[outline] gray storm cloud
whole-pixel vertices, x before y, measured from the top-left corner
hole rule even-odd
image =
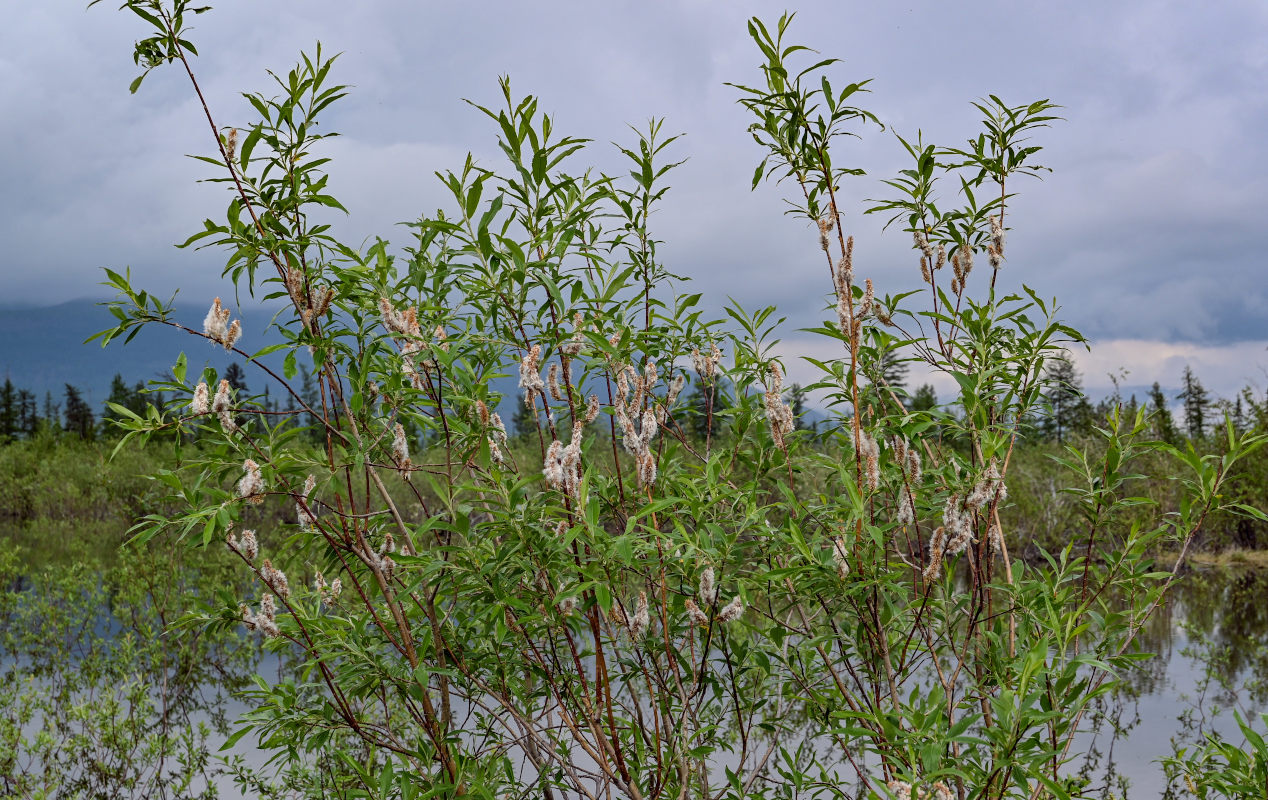
[[[1067,320],[1098,340],[1180,342],[1207,348],[1267,339],[1259,248],[1268,183],[1268,104],[1267,7],[1256,1],[1202,6],[1139,0],[1121,4],[1023,4],[996,2],[885,4],[801,3],[793,36],[842,60],[842,80],[875,79],[865,103],[891,128],[842,145],[838,159],[869,171],[844,186],[853,208],[846,225],[858,236],[858,268],[887,292],[916,288],[919,278],[904,235],[881,235],[882,220],[858,213],[885,190],[878,181],[906,165],[892,133],[956,145],[977,131],[970,100],[994,92],[1012,104],[1045,97],[1062,104],[1065,120],[1039,135],[1052,176],[1017,186],[1007,279],[1061,297]],[[515,91],[539,95],[564,131],[596,140],[590,159],[611,170],[619,164],[608,142],[629,139],[627,125],[664,115],[667,130],[685,133],[673,156],[686,158],[657,222],[665,257],[719,308],[728,294],[747,304],[777,302],[793,327],[815,324],[829,289],[810,228],[783,214],[778,188],[747,189],[758,153],[727,81],[754,81],[758,58],[745,33],[745,18],[771,9],[758,2],[483,4],[350,3],[320,0],[234,1],[196,18],[193,39],[204,54],[193,63],[223,124],[249,120],[238,91],[268,89],[266,69],[282,70],[318,40],[341,55],[337,77],[355,88],[326,124],[345,135],[331,145],[333,190],[354,213],[339,227],[354,243],[375,235],[404,238],[395,224],[446,203],[433,171],[458,166],[469,149],[490,164],[497,157],[493,130],[461,98],[495,103],[498,75],[511,74]],[[27,3],[7,10],[0,51],[0,169],[9,188],[0,198],[0,295],[4,302],[37,304],[98,295],[99,268],[131,266],[142,284],[167,292],[179,285],[195,296],[217,292],[220,255],[172,250],[207,217],[220,216],[226,198],[218,187],[194,183],[208,171],[184,155],[211,148],[204,119],[177,69],[158,69],[132,97],[130,44],[142,31],[139,22],[102,4],[87,12],[80,3]]]

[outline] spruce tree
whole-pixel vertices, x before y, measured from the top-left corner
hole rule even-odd
[[[27,390],[19,390],[17,402],[18,406],[18,417],[17,426],[20,433],[28,438],[34,436],[39,426],[40,420],[38,413],[38,407],[35,394]]]
[[[915,391],[905,402],[908,408],[913,411],[930,411],[937,407],[938,403],[936,391],[932,384],[926,383],[917,387]]]
[[[1168,405],[1167,398],[1159,383],[1155,381],[1149,393],[1149,402],[1150,414],[1157,438],[1165,442],[1174,444],[1178,438],[1172,415]]]
[[[518,393],[516,397],[514,408],[511,418],[512,429],[512,435],[517,438],[524,439],[537,432],[539,420],[535,407],[531,409],[526,406],[523,393]]]
[[[913,395],[908,399],[907,404],[908,408],[913,411],[930,411],[937,407],[937,398],[935,388],[930,384],[926,383],[918,387]]]
[[[794,422],[795,430],[807,430],[809,427],[804,420],[806,391],[799,383],[794,383],[789,390],[791,410],[794,418]]]
[[[1190,367],[1186,365],[1182,378],[1182,389],[1177,398],[1182,400],[1186,427],[1188,436],[1192,439],[1201,439],[1205,433],[1206,421],[1213,403],[1210,395],[1193,372]]]
[[[19,429],[18,421],[19,415],[19,409],[18,392],[12,383],[7,377],[0,389],[0,443],[6,443],[11,441],[17,436]]]
[[[1082,389],[1081,378],[1073,362],[1065,355],[1052,360],[1045,371],[1044,380],[1046,387],[1044,394],[1048,409],[1047,415],[1040,423],[1046,434],[1061,443],[1073,432],[1084,429],[1089,421],[1091,411]]]
[[[879,361],[879,374],[884,385],[900,394],[905,389],[909,367],[907,363],[901,360],[897,352],[890,350],[883,353]]]
[[[1135,393],[1133,393],[1124,407],[1126,417],[1130,418],[1134,418],[1140,406],[1140,405]]]
[[[93,438],[94,430],[94,417],[91,407],[83,398],[80,389],[70,384],[65,384],[65,419],[64,430],[69,433],[73,433],[82,439],[89,440]]]
[[[321,397],[309,371],[302,369],[301,374],[300,400],[310,409],[320,412],[321,408]],[[298,416],[299,424],[307,428],[307,438],[314,442],[321,442],[324,433],[319,428],[317,419],[310,413],[306,412]]]
[[[101,415],[102,431],[110,429],[109,422],[124,416],[120,413],[115,411],[111,404],[125,408],[136,413],[138,404],[136,394],[132,388],[127,385],[121,374],[116,373],[112,380],[109,394]]]
[[[230,386],[236,393],[240,397],[245,396],[248,389],[245,379],[245,373],[241,367],[237,362],[232,362],[226,369],[222,377],[228,382]]]
[[[54,402],[51,390],[46,390],[46,394],[44,398],[42,420],[43,424],[42,429],[54,435],[61,430],[61,407]]]

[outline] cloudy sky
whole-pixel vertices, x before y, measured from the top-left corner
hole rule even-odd
[[[837,81],[874,79],[864,104],[890,128],[844,144],[835,160],[865,168],[869,175],[846,182],[847,230],[857,235],[856,269],[888,293],[916,287],[919,270],[903,235],[881,234],[882,219],[859,213],[884,179],[907,165],[892,132],[956,146],[977,131],[972,100],[992,92],[1013,105],[1047,97],[1062,105],[1065,120],[1038,137],[1052,176],[1022,185],[1011,209],[1007,282],[1059,297],[1065,318],[1093,338],[1095,350],[1079,357],[1090,389],[1108,385],[1107,373],[1128,368],[1126,383],[1175,385],[1186,362],[1216,391],[1227,395],[1248,382],[1268,386],[1268,306],[1261,249],[1268,198],[1268,5],[1259,0],[1225,0],[1213,4],[1144,0],[1107,3],[802,1],[792,36],[841,60]],[[458,166],[468,150],[490,166],[496,162],[494,131],[461,98],[495,103],[498,75],[511,74],[515,91],[537,94],[562,131],[596,140],[593,162],[614,167],[610,140],[629,141],[627,124],[664,116],[667,129],[685,134],[673,154],[687,159],[655,224],[667,263],[720,305],[728,295],[750,306],[775,302],[788,317],[787,353],[821,354],[795,328],[818,321],[827,288],[814,232],[782,214],[779,187],[748,188],[759,154],[728,81],[753,82],[759,59],[744,30],[747,16],[775,17],[782,6],[755,2],[625,2],[451,3],[326,0],[215,0],[215,11],[197,18],[191,37],[204,55],[193,62],[213,110],[226,126],[251,119],[237,92],[267,88],[265,69],[283,70],[316,41],[343,53],[336,76],[356,89],[326,121],[344,136],[332,143],[332,190],[353,213],[340,227],[346,238],[402,237],[394,225],[445,204],[433,171]],[[103,4],[86,11],[81,0],[49,0],[9,7],[0,37],[0,238],[0,304],[46,304],[99,295],[100,268],[131,266],[141,285],[195,299],[219,292],[219,254],[173,250],[206,217],[223,213],[221,189],[195,183],[207,170],[183,155],[210,150],[208,130],[184,77],[174,69],[158,70],[130,97],[131,43],[143,33],[140,21]]]

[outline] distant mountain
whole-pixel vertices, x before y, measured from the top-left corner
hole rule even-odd
[[[129,384],[155,379],[168,373],[181,352],[185,352],[191,377],[207,365],[221,372],[230,362],[243,360],[186,333],[161,325],[149,325],[128,344],[118,339],[103,349],[99,341],[84,343],[94,334],[113,325],[114,319],[107,308],[91,300],[76,300],[49,307],[0,309],[0,382],[7,376],[16,387],[33,391],[41,404],[46,392],[52,392],[55,402],[61,403],[67,382],[81,389],[96,414],[102,410],[113,376],[120,373]],[[272,336],[262,342],[259,337],[272,316],[272,310],[260,306],[244,310],[244,344],[251,350],[270,344]],[[509,423],[518,391],[513,364],[502,370],[510,375],[492,380],[492,389],[505,397],[499,409]],[[176,307],[175,320],[199,330],[207,308],[182,303]],[[263,374],[245,365],[248,385],[253,391],[262,391],[266,385]],[[806,409],[807,424],[825,423],[830,417],[818,409]],[[270,366],[280,370],[281,353],[269,357]],[[270,388],[278,397],[276,385]]]
[[[159,325],[149,326],[128,344],[118,340],[103,349],[99,341],[85,344],[86,338],[113,325],[115,319],[106,307],[89,300],[76,300],[54,306],[38,308],[11,308],[0,311],[0,380],[7,376],[17,387],[34,391],[41,402],[46,392],[51,392],[59,403],[67,382],[81,388],[95,412],[99,412],[107,396],[112,377],[118,372],[130,383],[152,379],[168,372],[182,350],[186,353],[191,372],[205,364],[221,370],[235,359],[201,341],[174,329]],[[184,324],[198,328],[207,310],[190,306],[177,306],[177,318]],[[262,327],[265,316],[262,310],[258,315]],[[246,325],[248,333],[252,327],[248,318]]]
[[[158,378],[168,373],[182,351],[186,354],[189,377],[208,366],[222,372],[231,362],[243,360],[184,332],[162,325],[148,325],[128,344],[118,338],[103,349],[99,341],[84,343],[89,337],[113,325],[116,320],[106,307],[90,300],[77,300],[49,307],[0,309],[0,382],[7,376],[17,388],[33,391],[41,405],[46,392],[52,392],[54,401],[61,404],[67,382],[81,389],[95,414],[102,412],[114,374],[121,374],[129,384]],[[244,349],[255,350],[281,339],[271,335],[261,341],[260,334],[272,318],[273,310],[259,306],[243,310]],[[505,396],[501,409],[504,415],[511,413],[517,390],[515,377],[494,378],[492,389]],[[199,330],[207,308],[177,304],[174,320]],[[249,389],[263,392],[267,377],[243,363]],[[263,360],[280,373],[283,353],[275,353]],[[280,397],[277,386],[270,387],[275,397]]]

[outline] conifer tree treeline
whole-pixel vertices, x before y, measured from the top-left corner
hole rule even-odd
[[[44,398],[42,414],[34,392],[15,385],[7,376],[0,388],[0,444],[6,444],[16,440],[33,438],[43,430],[55,432],[61,431],[64,425],[78,433],[85,423],[91,424],[92,412],[83,401],[81,392],[75,387],[67,385],[68,395],[64,405],[73,409],[73,418],[64,421],[62,413],[63,405],[55,403],[51,391]]]
[[[1261,419],[1254,411],[1268,404],[1268,397],[1259,403],[1255,389],[1247,387],[1233,400],[1216,400],[1204,386],[1191,367],[1186,365],[1182,374],[1180,392],[1171,398],[1158,382],[1154,382],[1146,396],[1145,403],[1152,421],[1153,435],[1161,441],[1175,444],[1186,438],[1192,441],[1200,441],[1220,426],[1226,414],[1237,429],[1243,431],[1253,427],[1264,427],[1268,419]],[[1084,395],[1081,377],[1071,359],[1061,358],[1052,362],[1045,374],[1046,413],[1037,420],[1037,427],[1044,437],[1062,443],[1072,435],[1087,433],[1117,405],[1134,414],[1139,405],[1135,395],[1125,400],[1116,389],[1113,395],[1093,406]],[[1182,419],[1177,421],[1171,409],[1171,400],[1181,400]]]
[[[166,401],[164,393],[148,391],[144,380],[130,382],[117,373],[112,380],[108,394],[100,409],[95,409],[82,388],[68,383],[58,395],[48,391],[40,404],[35,392],[21,387],[8,375],[0,385],[0,445],[44,435],[55,437],[65,435],[87,440],[114,436],[114,421],[125,415],[120,409],[142,416],[149,405],[163,406]],[[231,363],[222,376],[241,394],[246,394],[245,373],[237,363]],[[264,402],[268,410],[277,411],[277,405],[266,396]]]
[[[116,406],[142,416],[148,404],[164,405],[163,393],[149,393],[142,379],[130,383],[120,374],[115,375],[102,408],[95,412],[81,388],[67,383],[59,398],[47,392],[41,405],[35,392],[16,385],[8,376],[0,386],[0,445],[44,434],[69,435],[88,440],[113,434],[113,421],[122,417]],[[1156,381],[1143,399],[1153,422],[1153,435],[1167,443],[1202,439],[1223,423],[1224,415],[1229,416],[1238,430],[1268,426],[1268,398],[1249,386],[1231,400],[1215,399],[1188,364],[1181,375],[1180,391],[1172,398]],[[1035,428],[1043,438],[1064,444],[1070,437],[1085,434],[1117,403],[1134,412],[1139,403],[1134,395],[1126,401],[1118,393],[1094,405],[1084,396],[1082,377],[1070,358],[1056,359],[1046,372],[1046,412],[1035,420]],[[696,386],[689,396],[683,423],[696,437],[719,434],[724,413],[733,401],[724,387]],[[932,385],[920,385],[905,401],[912,410],[927,410],[938,403]],[[891,359],[883,378],[890,387],[905,393],[906,365]],[[232,363],[222,374],[240,396],[249,392],[241,365]],[[803,418],[807,394],[798,385],[789,390],[799,428],[810,426]],[[512,428],[516,432],[534,428],[531,415],[520,400],[512,413]],[[320,407],[320,397],[311,380],[306,377],[300,394],[311,407]],[[263,400],[266,411],[295,410],[293,400],[288,399],[287,408],[267,396]],[[1171,400],[1180,400],[1179,420],[1170,408]],[[297,416],[296,422],[300,427],[311,423],[306,414]],[[707,413],[712,392],[712,414]]]

